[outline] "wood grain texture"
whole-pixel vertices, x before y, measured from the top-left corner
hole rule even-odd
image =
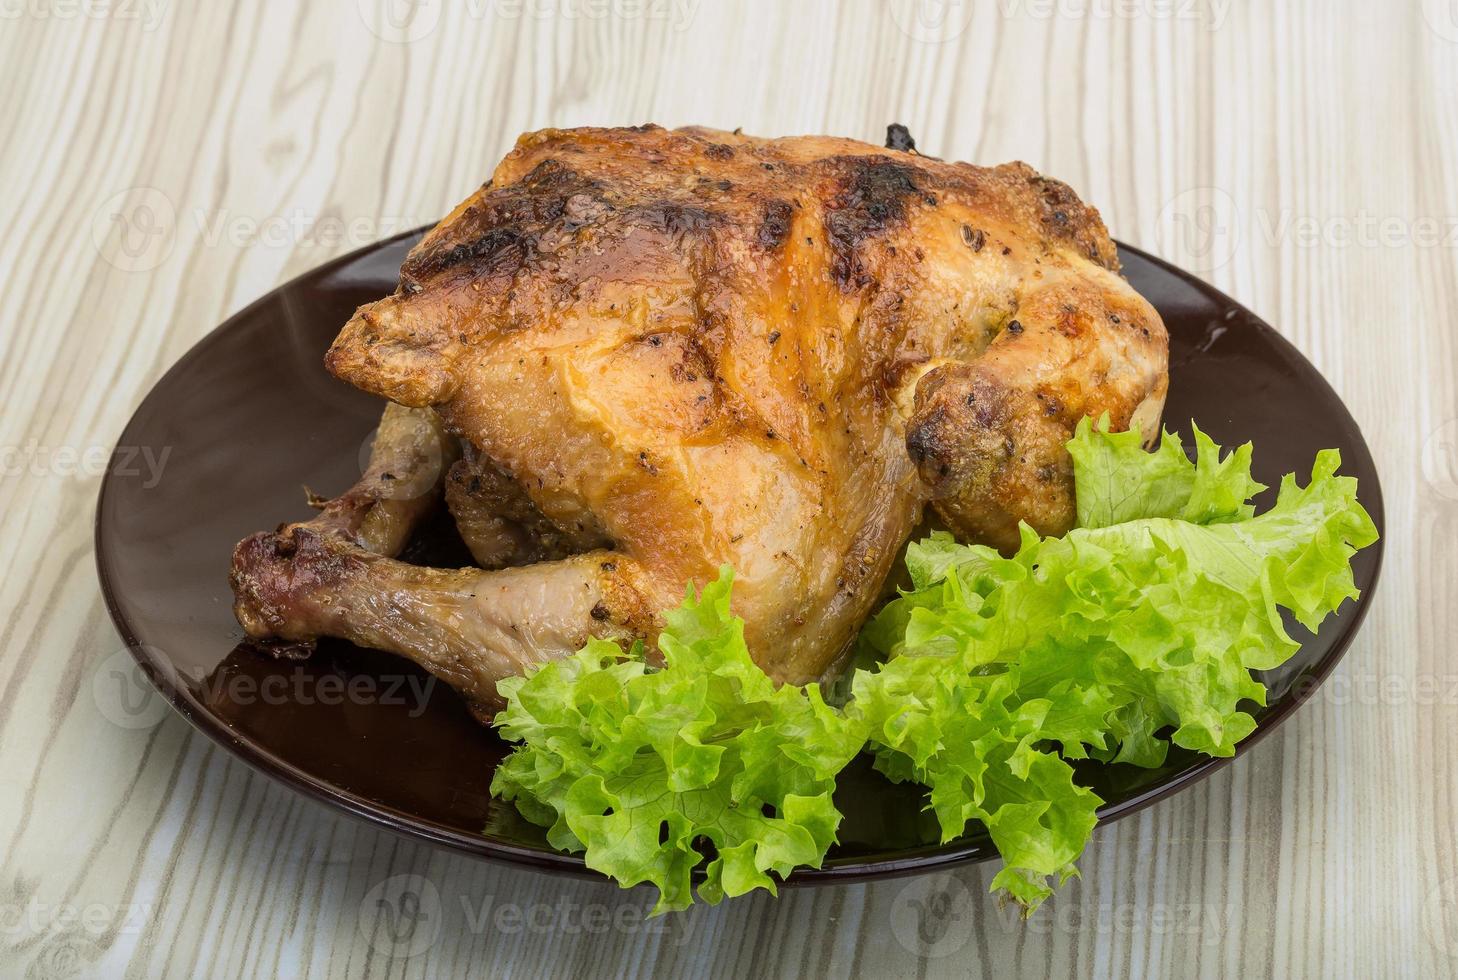
[[[0,215],[0,271],[10,300],[0,307],[0,540],[0,975],[581,976],[634,974],[739,975],[1452,975],[1458,967],[1458,405],[1458,17],[1452,4],[1229,0],[852,0],[843,4],[680,0],[427,0],[333,3],[28,0],[0,5]],[[349,821],[254,774],[167,712],[119,717],[106,702],[120,644],[98,595],[90,548],[97,464],[151,383],[211,326],[276,284],[335,255],[439,216],[483,179],[519,132],[536,127],[647,122],[741,126],[756,134],[820,132],[878,139],[888,121],[906,122],[925,151],[988,164],[1019,157],[1069,182],[1102,210],[1115,234],[1193,269],[1267,317],[1317,363],[1352,408],[1386,477],[1387,568],[1368,624],[1335,676],[1280,732],[1200,786],[1097,833],[1074,883],[1024,925],[987,898],[991,866],[926,878],[758,896],[647,922],[648,895],[472,862]]]

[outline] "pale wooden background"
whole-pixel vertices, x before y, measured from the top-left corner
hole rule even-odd
[[[1133,975],[1452,974],[1458,967],[1458,667],[1453,657],[1458,595],[1458,342],[1458,9],[1449,4],[1206,0],[984,0],[734,4],[702,0],[471,0],[424,0],[400,30],[377,0],[331,4],[28,0],[0,8],[0,270],[8,299],[0,308],[0,443],[7,468],[0,490],[0,975],[602,974]],[[647,896],[460,859],[353,823],[253,774],[169,713],[119,726],[96,678],[125,659],[97,592],[91,550],[96,467],[75,472],[51,453],[108,448],[149,385],[206,330],[262,292],[327,258],[441,214],[482,180],[518,133],[536,126],[651,122],[710,124],[762,134],[822,132],[878,139],[887,121],[904,121],[929,153],[989,163],[1020,157],[1069,182],[1102,209],[1115,234],[1193,268],[1267,317],[1318,364],[1353,408],[1384,472],[1388,523],[1386,572],[1366,629],[1329,686],[1274,737],[1203,785],[1097,834],[1075,883],[1023,927],[985,898],[991,866],[936,877],[754,897],[644,925]],[[414,932],[370,931],[377,910],[413,888],[425,901]],[[506,934],[491,924],[504,903],[528,914],[528,926]],[[597,935],[578,928],[585,910],[618,919]],[[312,233],[326,219],[347,222],[342,237]]]

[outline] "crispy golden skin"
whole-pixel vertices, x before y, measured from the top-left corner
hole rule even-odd
[[[593,572],[580,587],[594,595],[588,632],[654,638],[657,610],[677,603],[686,582],[705,582],[724,563],[736,569],[734,600],[759,663],[777,680],[803,682],[831,671],[879,595],[892,563],[928,503],[962,537],[1010,547],[1020,519],[1047,533],[1065,531],[1073,517],[1071,467],[1063,445],[1080,417],[1109,412],[1115,426],[1154,431],[1167,387],[1167,337],[1158,315],[1118,274],[1117,254],[1098,215],[1066,186],[1017,163],[988,169],[823,136],[768,140],[709,130],[644,128],[546,131],[524,135],[487,184],[450,213],[408,256],[395,294],[358,310],[326,357],[331,372],[364,389],[409,406],[434,406],[448,426],[522,489],[553,526],[596,528],[615,550],[567,561]],[[539,593],[547,620],[583,607],[579,597]],[[508,570],[561,582],[561,561]],[[415,657],[406,640],[390,647]]]

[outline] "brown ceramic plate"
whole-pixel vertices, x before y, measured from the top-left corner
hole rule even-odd
[[[360,475],[363,447],[378,417],[378,401],[327,375],[321,356],[356,306],[389,293],[416,231],[347,255],[286,284],[223,323],[185,355],[150,392],[123,433],[98,501],[96,551],[101,585],[117,628],[152,681],[192,723],[240,759],[318,800],[379,825],[469,853],[557,871],[584,872],[580,858],[552,851],[540,831],[488,794],[492,773],[507,748],[491,731],[476,725],[455,693],[400,658],[327,641],[308,662],[280,663],[241,646],[227,576],[232,545],[249,533],[308,515],[301,486],[337,494]],[[1332,389],[1294,347],[1247,310],[1199,280],[1133,248],[1121,249],[1127,277],[1160,311],[1171,333],[1171,385],[1165,421],[1188,438],[1191,417],[1220,443],[1256,442],[1257,478],[1272,486],[1285,471],[1307,474],[1318,449],[1340,447],[1344,472],[1359,477],[1361,500],[1381,530],[1384,514],[1377,475],[1360,431]],[[997,855],[983,831],[943,845],[916,789],[892,785],[860,761],[843,774],[836,801],[846,817],[822,870],[798,870],[791,880],[821,882],[934,869]],[[1266,675],[1270,704],[1254,711],[1259,727],[1239,748],[1246,751],[1295,709],[1336,664],[1363,620],[1381,564],[1381,542],[1354,561],[1362,601],[1345,607],[1283,667]],[[1100,819],[1114,820],[1195,782],[1225,762],[1175,750],[1161,769],[1090,765],[1082,776],[1106,801]],[[446,520],[420,534],[408,559],[435,564],[467,564],[468,556]],[[167,454],[158,481],[130,462],[140,447]]]

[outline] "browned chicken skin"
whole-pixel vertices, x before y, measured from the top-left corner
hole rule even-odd
[[[396,294],[360,308],[328,351],[327,367],[344,380],[406,406],[431,407],[471,448],[451,482],[456,519],[511,531],[477,556],[485,566],[538,562],[499,571],[436,572],[369,555],[347,588],[360,594],[347,614],[325,588],[250,592],[256,554],[236,564],[241,620],[252,634],[344,635],[424,661],[479,661],[480,682],[461,685],[475,701],[489,700],[495,676],[571,650],[587,635],[655,637],[658,612],[727,563],[736,569],[734,604],[758,662],[775,679],[800,683],[832,672],[879,595],[892,563],[929,501],[959,537],[1011,547],[1022,519],[1044,534],[1066,531],[1074,516],[1070,463],[1063,445],[1080,417],[1110,412],[1114,426],[1155,432],[1167,384],[1167,337],[1157,313],[1119,276],[1115,249],[1098,215],[1063,185],[1019,163],[986,169],[824,136],[767,140],[708,130],[644,128],[543,131],[523,136],[487,184],[445,218],[406,258]],[[441,597],[460,586],[452,576],[470,576],[470,610]],[[501,479],[483,493],[467,493],[472,467]],[[336,535],[334,548],[368,550]]]
[[[445,487],[445,500],[463,539],[479,566],[487,570],[559,559],[583,552],[610,547],[611,543],[594,520],[579,520],[564,528],[544,516],[521,485],[489,460],[482,457],[466,444],[463,457],[451,468]]]

